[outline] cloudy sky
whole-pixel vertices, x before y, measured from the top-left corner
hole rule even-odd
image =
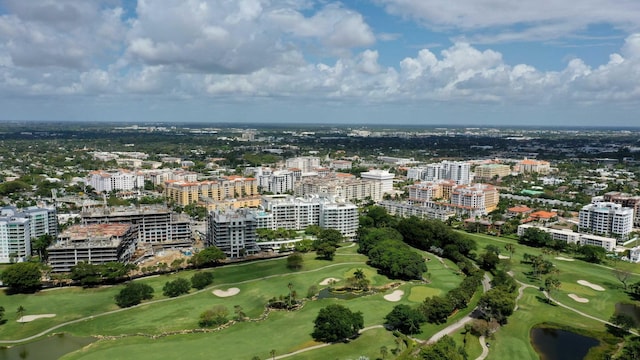
[[[257,122],[394,124],[640,126],[640,0],[343,0],[28,0],[0,0],[0,120],[67,120],[149,122]]]

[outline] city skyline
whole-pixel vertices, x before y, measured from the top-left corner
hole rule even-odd
[[[638,126],[634,116],[640,105],[640,2],[589,0],[578,5],[551,1],[492,1],[348,0],[343,2],[303,0],[173,1],[36,1],[0,0],[0,89],[3,120],[62,120],[81,121],[249,123],[345,124],[607,126]]]

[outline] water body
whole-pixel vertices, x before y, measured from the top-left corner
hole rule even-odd
[[[634,304],[628,303],[616,303],[615,308],[615,314],[624,314],[630,316],[634,321],[636,326],[640,325],[640,307]]]
[[[583,360],[591,348],[596,346],[600,343],[597,339],[585,336],[565,330],[555,329],[543,327],[534,327],[530,332],[531,341],[536,351],[540,356],[542,360]]]
[[[80,349],[96,340],[95,338],[87,337],[77,337],[66,334],[56,334],[43,339],[33,342],[0,349],[0,360],[22,360],[26,359],[35,360],[56,360],[66,354]]]
[[[347,300],[353,299],[362,296],[366,295],[369,293],[363,292],[359,293],[347,292],[338,292],[330,291],[329,288],[323,288],[318,294],[318,299],[331,298],[335,298]]]

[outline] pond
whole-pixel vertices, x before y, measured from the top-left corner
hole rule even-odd
[[[616,303],[615,308],[615,313],[618,314],[624,314],[630,316],[635,322],[636,326],[640,325],[640,307],[634,304],[628,303]]]
[[[531,331],[530,335],[532,344],[542,360],[580,360],[584,359],[591,348],[599,345],[598,339],[585,336],[570,331],[543,327],[534,327]]]
[[[29,343],[14,346],[7,348],[0,348],[0,360],[21,360],[25,359],[40,360],[54,360],[59,358],[66,354],[80,349],[96,340],[95,338],[87,337],[77,337],[66,334],[56,334],[41,340]]]
[[[369,292],[362,292],[358,293],[343,291],[332,291],[328,288],[323,288],[318,294],[318,299],[331,298],[336,298],[341,299],[348,300],[363,296],[369,294]]]

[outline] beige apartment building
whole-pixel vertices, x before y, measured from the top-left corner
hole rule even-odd
[[[197,203],[202,199],[212,199],[215,201],[222,201],[227,199],[242,198],[258,195],[258,181],[254,178],[246,178],[238,176],[228,176],[216,180],[195,182],[175,181],[169,181],[165,183],[165,197],[171,200],[182,207],[193,203]]]

